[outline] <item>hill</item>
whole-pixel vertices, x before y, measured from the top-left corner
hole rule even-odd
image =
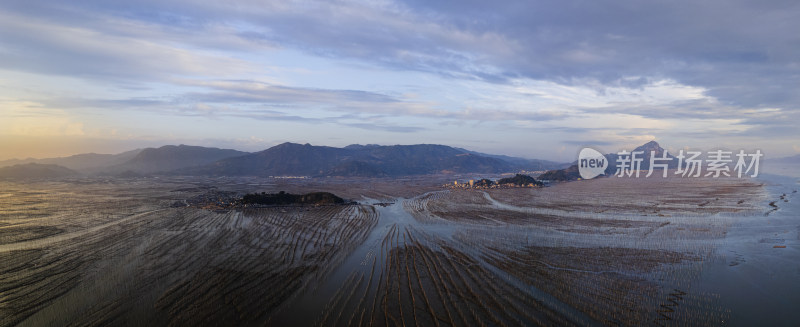
[[[62,166],[80,172],[89,173],[106,168],[110,166],[119,165],[133,158],[143,150],[138,149],[117,154],[104,154],[90,153],[80,154],[64,157],[37,159],[30,158],[26,159],[15,159],[0,161],[0,167],[16,165],[17,164],[34,163],[56,165]]]
[[[172,171],[178,169],[204,165],[228,158],[236,157],[249,154],[250,153],[229,149],[224,149],[196,146],[190,146],[181,144],[177,146],[173,145],[169,145],[156,148],[147,148],[140,151],[133,157],[122,163],[108,167],[103,172],[113,174],[128,173],[136,173],[143,174]]]
[[[573,165],[567,168],[555,170],[551,170],[537,177],[540,180],[555,182],[568,181],[577,180],[580,176],[577,165]],[[609,172],[608,167],[606,170],[606,176],[613,173],[613,171]]]
[[[532,177],[527,175],[517,174],[513,177],[503,178],[497,181],[497,184],[502,185],[506,185],[510,184],[518,186],[526,186],[531,185],[536,186],[540,186],[543,184]]]
[[[300,195],[291,194],[283,191],[275,194],[261,193],[245,194],[239,203],[246,205],[248,204],[269,205],[321,205],[344,204],[345,200],[331,193],[325,192],[316,192]]]
[[[643,159],[640,165],[640,170],[648,170],[650,167],[650,161],[653,154],[657,159],[663,157],[666,150],[661,147],[656,141],[650,141],[629,152],[635,152],[639,151],[643,152],[641,158]],[[538,177],[540,180],[559,181],[566,181],[577,180],[580,176],[576,160],[575,162],[567,168],[548,171]],[[605,176],[610,176],[617,172],[617,160],[619,157],[617,153],[610,153],[603,156],[608,160],[608,165],[605,171]],[[664,161],[656,161],[657,165],[666,163],[669,169],[674,169],[678,168],[679,160],[667,152],[667,156],[668,160]]]
[[[57,178],[77,175],[79,174],[75,171],[62,166],[49,164],[27,163],[0,168],[0,178],[7,179],[40,179]]]
[[[570,164],[538,159],[531,159],[500,155],[489,154],[458,148],[457,149],[475,155],[499,159],[507,162],[514,166],[516,169],[529,171],[546,170],[564,168]]]

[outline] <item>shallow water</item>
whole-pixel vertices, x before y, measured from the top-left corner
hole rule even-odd
[[[778,200],[779,209],[766,215],[747,217],[731,217],[736,221],[728,229],[728,233],[718,246],[715,259],[705,264],[698,280],[693,284],[697,291],[718,294],[720,305],[730,311],[730,326],[797,326],[800,322],[800,274],[800,196],[794,192],[800,188],[795,178],[775,175],[763,175],[758,178],[767,183],[766,187],[769,193],[769,202]],[[784,193],[787,202],[779,199]]]

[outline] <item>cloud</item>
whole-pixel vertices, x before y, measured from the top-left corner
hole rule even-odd
[[[67,113],[62,110],[47,109],[44,105],[38,103],[25,101],[21,102],[9,100],[0,99],[0,103],[3,107],[0,110],[0,128],[0,134],[7,135],[34,136],[80,136],[85,135],[84,126],[83,122],[76,120]]]
[[[591,140],[564,140],[559,143],[561,143],[573,146],[607,146],[612,145],[615,143],[609,141]]]
[[[278,117],[289,111],[300,112],[324,111],[327,118],[344,116],[359,117],[367,114],[391,117],[408,117],[482,121],[519,120],[541,121],[560,120],[569,117],[569,112],[554,110],[538,110],[524,109],[524,103],[507,103],[491,98],[484,100],[475,107],[443,109],[437,103],[424,101],[403,95],[397,96],[375,92],[355,90],[326,89],[290,86],[249,80],[222,80],[200,81],[181,81],[179,85],[195,87],[194,91],[159,97],[142,97],[111,99],[61,97],[40,99],[40,102],[49,107],[68,108],[98,108],[108,110],[149,110],[165,113],[177,113],[187,115],[234,115],[259,119],[268,119]]]
[[[111,81],[119,80],[150,81],[164,79],[174,75],[203,75],[224,76],[228,74],[245,71],[251,67],[243,61],[199,50],[172,44],[161,38],[150,39],[142,35],[114,35],[101,26],[80,26],[59,24],[43,17],[27,17],[14,15],[10,13],[0,13],[0,36],[3,40],[4,46],[0,52],[0,68],[10,70],[47,74],[81,77]],[[118,22],[110,21],[109,25],[113,26]]]
[[[355,59],[393,69],[431,72],[450,78],[502,83],[521,78],[552,81],[567,85],[582,79],[594,79],[606,84],[631,76],[647,76],[705,88],[707,94],[728,105],[744,107],[777,106],[794,110],[800,98],[793,86],[800,83],[800,64],[795,58],[800,35],[788,31],[800,30],[800,4],[790,0],[758,4],[741,1],[679,1],[645,4],[630,0],[620,0],[603,3],[530,1],[522,3],[438,2],[421,1],[265,2],[237,1],[233,4],[214,1],[145,1],[137,5],[95,1],[47,4],[15,2],[9,9],[23,15],[5,14],[2,20],[3,37],[13,50],[1,54],[6,69],[23,69],[77,75],[121,76],[143,74],[218,74],[247,68],[247,62],[219,54],[282,48],[296,48],[316,56]]]
[[[292,87],[261,82],[242,80],[234,81],[196,81],[188,82],[189,85],[201,86],[217,92],[201,92],[185,95],[186,98],[199,101],[224,103],[229,102],[248,102],[282,104],[313,103],[327,103],[331,104],[355,102],[367,102],[376,104],[398,102],[398,100],[386,95],[377,93],[357,90],[330,90],[314,88]]]
[[[352,127],[369,130],[376,130],[392,132],[397,133],[411,133],[418,132],[426,130],[426,128],[413,126],[401,126],[380,124],[366,123],[345,123],[342,125]]]
[[[0,20],[0,70],[31,78],[26,88],[7,79],[2,83],[13,88],[0,94],[25,105],[30,112],[53,109],[98,116],[115,111],[181,117],[185,119],[231,117],[261,121],[293,122],[396,133],[424,132],[431,126],[450,128],[487,123],[497,132],[552,131],[567,143],[597,138],[599,142],[631,142],[651,136],[680,138],[682,134],[706,138],[745,137],[766,141],[778,137],[798,138],[791,124],[800,116],[800,62],[797,57],[800,40],[800,3],[793,1],[752,2],[733,0],[647,2],[619,0],[601,2],[567,1],[486,2],[482,1],[230,1],[146,0],[133,2],[91,1],[11,1],[6,2]],[[53,87],[54,76],[67,76],[92,83],[92,91],[66,86]],[[28,112],[16,111],[12,115],[25,116]],[[13,113],[1,112],[4,119]]]

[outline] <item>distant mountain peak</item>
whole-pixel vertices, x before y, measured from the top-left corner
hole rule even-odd
[[[164,172],[177,169],[203,165],[212,163],[216,161],[229,158],[248,154],[248,153],[230,149],[224,149],[209,147],[195,146],[180,144],[182,145],[167,145],[156,148],[145,148],[128,161],[108,168],[107,173],[116,173],[130,171],[137,173],[147,173]]]
[[[663,150],[663,148],[654,140],[646,143],[633,150],[636,151],[641,151],[660,150],[658,149]]]
[[[377,144],[368,144],[364,145],[358,144],[351,144],[343,148],[346,149],[351,149],[355,150],[359,149],[363,149],[379,147],[381,146]]]
[[[640,151],[644,152],[648,159],[651,152],[654,152],[656,156],[660,157],[663,156],[663,155],[666,150],[659,145],[655,140],[646,143],[634,149],[633,151]],[[669,157],[673,157],[670,154]]]
[[[669,169],[677,168],[679,164],[678,159],[671,155],[654,140],[635,148],[631,152],[642,152],[638,157],[641,161],[638,168],[646,170],[650,168],[651,159],[656,159],[663,158],[666,151],[666,162],[662,161],[658,162],[660,165],[666,163]],[[539,176],[539,179],[557,181],[579,180],[580,176],[576,160],[572,165],[565,169],[551,170]],[[614,174],[617,168],[617,163],[621,152],[619,153],[608,153],[604,155],[610,164],[606,167],[605,175],[610,176]],[[632,156],[629,152],[626,156]]]
[[[290,142],[285,142],[274,146],[271,148],[276,148],[278,149],[283,148],[287,148],[300,147],[305,146],[302,144]],[[311,145],[307,143],[305,145],[309,146]]]

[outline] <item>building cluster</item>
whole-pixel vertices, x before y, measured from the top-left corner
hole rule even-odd
[[[540,182],[526,183],[501,183],[493,181],[488,179],[475,180],[470,180],[466,181],[462,181],[456,180],[451,184],[445,184],[443,187],[453,189],[495,189],[518,188],[532,188],[541,187],[544,185]]]
[[[212,190],[192,197],[182,202],[187,206],[210,210],[230,209],[236,205],[238,199],[235,192],[221,191]]]
[[[458,180],[457,180],[453,182],[452,188],[473,188],[474,186],[474,180],[469,180],[468,183],[462,182],[460,184]]]

